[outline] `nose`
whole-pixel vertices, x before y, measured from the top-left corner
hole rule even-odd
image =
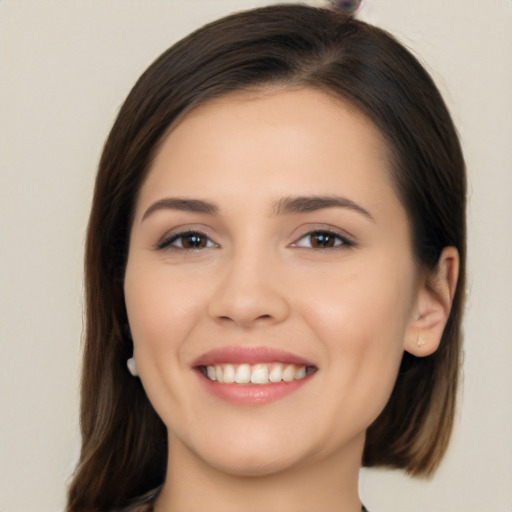
[[[231,324],[246,329],[254,328],[260,325],[269,325],[281,323],[287,318],[290,312],[290,304],[286,294],[282,276],[279,275],[279,266],[267,256],[260,254],[246,254],[237,255],[224,262],[225,267],[218,277],[217,285],[211,297],[209,308],[209,314],[215,321],[227,324]]]

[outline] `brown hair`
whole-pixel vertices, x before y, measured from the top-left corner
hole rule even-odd
[[[164,482],[167,453],[165,427],[150,404],[138,379],[131,378],[125,366],[133,351],[123,297],[123,280],[132,217],[137,195],[155,153],[169,126],[181,115],[212,98],[268,84],[311,87],[332,94],[353,105],[376,125],[387,141],[392,155],[392,180],[410,219],[416,262],[433,276],[441,250],[448,245],[458,248],[461,262],[459,280],[452,309],[438,352],[424,359],[405,354],[392,396],[381,415],[368,430],[363,459],[364,466],[381,465],[405,469],[412,474],[428,474],[436,468],[446,448],[452,428],[459,367],[464,286],[465,238],[465,169],[459,142],[449,113],[432,79],[412,55],[387,32],[331,10],[295,5],[273,6],[235,14],[207,25],[175,44],[154,62],[139,79],[120,110],[101,157],[88,230],[85,261],[86,326],[81,396],[82,449],[79,464],[69,490],[68,511],[103,510],[116,507]]]

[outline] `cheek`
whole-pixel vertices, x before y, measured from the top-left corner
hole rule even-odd
[[[159,266],[132,258],[128,260],[124,286],[125,300],[129,324],[134,346],[134,352],[141,381],[147,395],[157,413],[166,425],[172,425],[177,411],[187,411],[187,393],[179,377],[190,370],[184,362],[185,346],[184,341],[197,322],[198,312],[203,303],[197,295],[196,289],[186,280],[171,272],[165,264]]]
[[[310,302],[307,314],[309,324],[314,326],[322,343],[327,346],[328,352],[333,356],[332,363],[342,364],[345,368],[346,374],[355,379],[360,375],[368,376],[376,373],[382,375],[389,369],[389,375],[393,376],[402,354],[406,323],[403,315],[397,313],[397,308],[393,306],[397,297],[391,294],[381,293],[370,302],[359,296],[337,297],[335,306],[320,299],[316,304]]]
[[[310,284],[312,288],[308,301],[303,304],[302,311],[309,328],[315,332],[319,342],[323,344],[329,357],[325,362],[330,381],[329,387],[339,391],[338,397],[332,394],[334,400],[343,401],[344,416],[362,418],[362,426],[366,426],[374,420],[385,406],[393,388],[403,353],[404,338],[413,299],[413,274],[407,275],[393,271],[393,265],[384,269],[374,266],[374,272],[367,267],[353,272],[341,272],[332,276],[328,287],[319,287],[318,282]]]
[[[398,271],[393,264],[367,265],[362,261],[340,269],[330,272],[328,276],[313,275],[309,279],[307,274],[303,274],[302,290],[308,290],[306,295],[303,291],[302,315],[312,324],[317,325],[320,330],[327,333],[327,339],[339,338],[340,342],[335,344],[341,350],[361,351],[370,344],[376,351],[383,350],[391,343],[401,345],[403,341],[402,337],[408,320],[411,314],[414,294],[414,270],[407,271],[407,263]],[[296,294],[300,296],[298,288]]]
[[[178,357],[177,347],[193,326],[197,316],[197,309],[201,307],[202,302],[195,288],[174,273],[168,272],[163,264],[164,271],[155,271],[155,265],[146,265],[129,260],[125,277],[125,283],[124,287],[126,308],[132,337],[138,360],[143,364],[150,355],[156,360],[174,360]]]

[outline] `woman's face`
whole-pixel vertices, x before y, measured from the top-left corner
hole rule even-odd
[[[323,93],[308,89],[291,89],[254,94],[240,93],[207,103],[186,116],[164,141],[141,189],[131,233],[125,281],[126,305],[140,377],[149,399],[168,428],[172,460],[199,463],[237,475],[265,474],[334,457],[360,459],[366,429],[384,408],[393,387],[406,340],[411,337],[420,280],[412,260],[409,220],[391,185],[384,142],[375,128],[359,113]]]

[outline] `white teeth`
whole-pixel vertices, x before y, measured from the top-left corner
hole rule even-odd
[[[258,384],[265,384],[269,382],[269,374],[267,366],[264,364],[256,364],[252,371],[251,378],[251,383]]]
[[[269,377],[269,381],[273,383],[281,382],[283,373],[283,368],[281,364],[276,364],[271,371]]]
[[[294,380],[295,376],[295,365],[291,364],[285,367],[282,378],[285,382],[290,382]]]
[[[211,366],[207,366],[207,375],[210,380],[216,381],[216,372],[215,367]]]
[[[292,364],[284,365],[280,363],[259,363],[254,365],[244,364],[236,365],[227,363],[223,364],[211,365],[206,367],[206,375],[208,379],[221,383],[254,384],[265,384],[283,382],[290,382],[294,380],[302,379],[316,370],[313,367],[299,366]]]
[[[221,366],[220,365],[216,365],[215,368],[216,379],[217,381],[222,383],[223,381],[223,371]]]
[[[306,375],[306,367],[304,366],[302,366],[298,368],[295,374],[295,379],[301,379],[305,377]]]
[[[237,369],[235,378],[235,382],[241,384],[246,384],[250,382],[251,378],[251,369],[249,365],[247,364],[241,364]]]
[[[233,365],[231,364],[226,364],[224,367],[223,378],[223,382],[226,383],[234,383],[235,381],[235,370]]]

